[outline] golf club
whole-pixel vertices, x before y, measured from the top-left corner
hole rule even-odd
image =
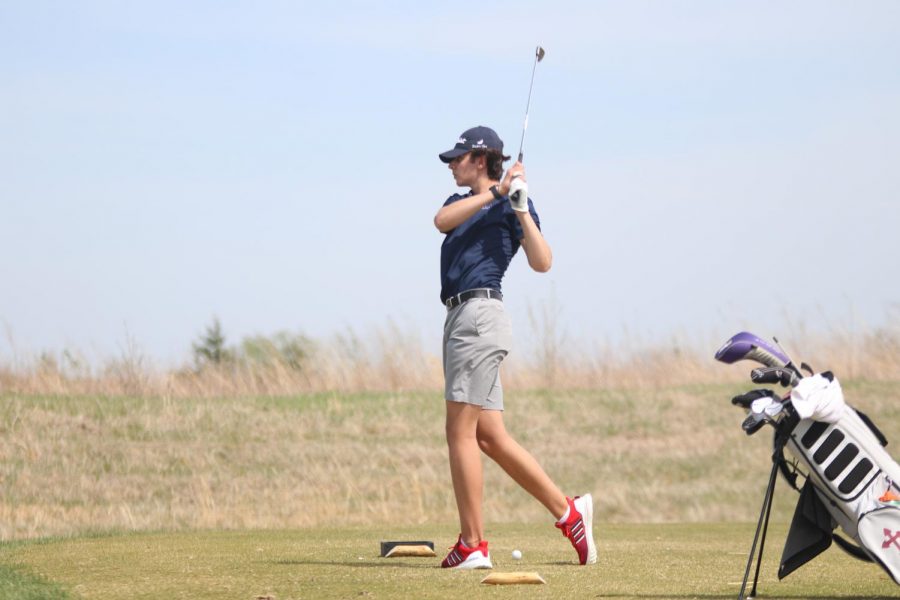
[[[741,360],[753,360],[769,367],[784,367],[791,362],[790,358],[779,349],[768,342],[748,332],[741,332],[734,335],[719,348],[715,355],[715,359],[726,364],[732,364]]]
[[[518,155],[518,162],[521,162],[523,158],[524,141],[528,123],[528,113],[530,106],[530,102],[533,86],[535,72],[537,63],[543,59],[545,52],[541,46],[537,46],[535,52],[535,61],[534,61],[526,108],[522,134],[520,144],[520,149]]]

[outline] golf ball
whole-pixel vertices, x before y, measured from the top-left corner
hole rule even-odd
[[[522,557],[522,552],[517,549],[512,551],[512,558],[516,560],[520,560]]]

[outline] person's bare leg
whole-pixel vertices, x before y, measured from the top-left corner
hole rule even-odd
[[[477,423],[476,433],[478,446],[523,488],[544,505],[557,520],[563,516],[568,507],[565,496],[545,472],[533,456],[513,439],[505,428],[502,411],[484,410]]]
[[[468,547],[476,547],[482,540],[484,535],[482,513],[483,477],[480,450],[476,434],[480,416],[484,411],[478,406],[460,402],[446,401],[446,435],[448,446],[451,475],[458,509],[462,540]]]

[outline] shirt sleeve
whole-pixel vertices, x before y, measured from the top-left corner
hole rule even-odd
[[[541,226],[540,219],[537,213],[533,203],[529,197],[528,203],[529,211],[539,230],[541,230]]]
[[[524,232],[514,210],[507,204],[507,209],[509,212],[508,217],[515,234],[517,240],[521,240],[524,236]],[[529,197],[528,202],[529,213],[540,231],[541,229],[540,219],[534,207],[533,201]]]
[[[447,199],[443,204],[442,206],[447,206],[463,198],[464,196],[460,194],[454,194],[447,198]]]

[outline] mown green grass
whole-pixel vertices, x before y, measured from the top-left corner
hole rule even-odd
[[[719,524],[596,525],[599,553],[599,564],[585,568],[574,564],[574,550],[548,523],[496,525],[487,529],[496,571],[535,571],[547,581],[547,585],[490,586],[479,583],[488,572],[467,572],[439,569],[444,546],[453,542],[449,527],[380,527],[324,528],[273,531],[146,533],[50,540],[0,545],[0,588],[3,598],[58,598],[64,590],[73,598],[206,599],[273,597],[277,600],[351,598],[604,598],[629,599],[672,598],[731,599],[737,596],[753,531],[753,524]],[[855,560],[833,548],[780,583],[775,576],[786,526],[773,522],[758,591],[768,598],[895,598],[899,589],[879,568]],[[436,558],[379,559],[378,554],[381,539],[433,539],[440,555]],[[525,554],[520,562],[511,559],[511,550],[518,548]],[[17,589],[28,591],[31,584],[39,595],[17,594]]]
[[[0,598],[4,599],[29,600],[62,600],[71,596],[58,584],[34,575],[29,571],[0,564]]]

